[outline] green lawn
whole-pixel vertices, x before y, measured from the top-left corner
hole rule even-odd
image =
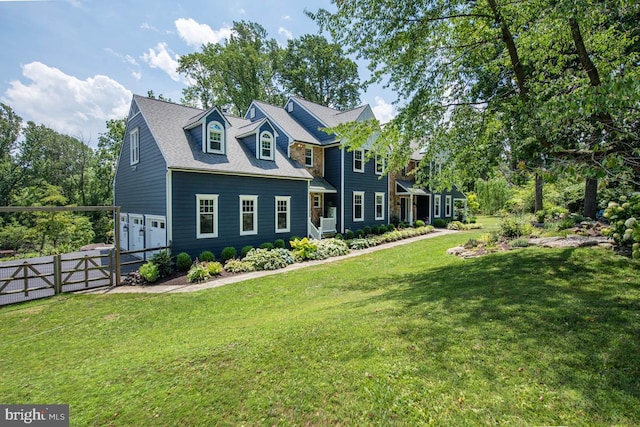
[[[438,237],[337,262],[194,293],[164,294],[69,295],[0,309],[0,403],[70,403],[71,425],[158,426],[265,425],[434,425],[453,426],[498,424],[511,426],[556,425],[586,426],[637,425],[640,419],[640,267],[603,249],[544,250],[528,248],[465,261],[445,254],[445,250],[485,231],[481,230]]]

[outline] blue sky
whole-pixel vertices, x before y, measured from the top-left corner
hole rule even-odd
[[[212,1],[182,0],[0,0],[0,101],[11,106],[26,121],[30,120],[81,139],[92,146],[96,145],[99,134],[105,131],[105,120],[126,116],[133,94],[147,95],[148,89],[179,102],[186,81],[175,72],[178,56],[198,51],[202,43],[222,41],[227,35],[234,21],[246,20],[259,23],[283,46],[292,38],[318,31],[317,25],[304,14],[305,9],[314,11],[321,7],[333,10],[330,0],[279,0],[275,2],[250,0]],[[388,120],[395,114],[391,104],[395,99],[394,94],[375,86],[361,96],[362,103],[369,103],[382,123]],[[365,64],[358,63],[363,81],[368,75]]]

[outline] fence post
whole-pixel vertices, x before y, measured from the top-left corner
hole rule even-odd
[[[89,286],[89,268],[88,257],[86,254],[84,257],[84,268],[85,284],[85,288],[88,288]]]
[[[54,286],[54,294],[58,294],[62,293],[62,275],[61,260],[61,256],[62,255],[58,254],[53,256]]]
[[[23,271],[24,293],[25,297],[28,297],[29,290],[28,285],[29,287],[28,268],[28,262],[26,261],[24,262],[23,263],[23,268],[22,266]]]

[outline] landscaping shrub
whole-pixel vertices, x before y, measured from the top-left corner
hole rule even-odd
[[[292,252],[284,248],[275,248],[272,250],[278,252],[284,261],[289,265],[293,264],[295,263],[295,259]]]
[[[224,266],[224,269],[229,272],[234,273],[251,272],[256,270],[252,263],[235,259],[229,259]]]
[[[604,212],[603,216],[610,222],[610,226],[603,230],[604,234],[613,238],[615,243],[620,246],[631,246],[633,259],[640,259],[640,193],[628,198],[622,196],[620,203],[614,202],[610,202]]]
[[[526,238],[517,238],[519,239],[515,239],[510,242],[509,243],[512,248],[517,248],[528,247],[529,243],[528,239]]]
[[[314,259],[327,259],[327,258],[345,255],[349,253],[349,246],[342,240],[337,239],[333,238],[334,239],[325,239],[318,242],[317,246],[317,250],[314,256]]]
[[[422,220],[416,220],[414,223],[414,227],[418,228],[419,227],[423,227],[425,226],[425,222]]]
[[[149,259],[153,264],[157,266],[159,275],[160,278],[164,278],[172,274],[173,270],[172,260],[170,254],[166,251],[162,251],[155,254]]]
[[[499,231],[501,236],[508,239],[512,239],[517,238],[523,235],[522,223],[515,218],[511,216],[507,216],[501,221]]]
[[[445,228],[447,224],[446,220],[445,220],[441,218],[437,218],[433,220],[433,226],[436,228]]]
[[[187,274],[187,278],[188,282],[200,282],[205,280],[209,278],[209,274],[207,268],[201,263],[197,262],[191,266]]]
[[[215,261],[215,256],[213,252],[207,250],[201,252],[198,258],[200,262],[210,262]]]
[[[369,226],[365,226],[363,230],[364,234],[364,236],[368,236],[372,234],[372,228]]]
[[[183,272],[188,271],[191,267],[193,263],[191,256],[186,252],[182,252],[177,255],[176,260],[176,266],[177,270]]]
[[[149,261],[140,267],[139,272],[142,277],[149,283],[152,283],[158,280],[159,276],[158,266]]]
[[[365,236],[364,230],[363,229],[360,229],[356,230],[355,234],[357,238],[364,238]]]
[[[377,225],[371,228],[373,229],[371,230],[372,234],[377,235],[381,234],[380,233],[380,226]]]
[[[222,250],[221,255],[221,259],[224,263],[225,262],[236,257],[237,255],[237,250],[233,247],[226,247]]]
[[[335,239],[344,240],[344,238],[342,234],[341,233],[337,233],[334,237]]]
[[[356,250],[368,248],[372,246],[375,246],[370,239],[361,238],[357,238],[352,240],[349,242],[349,247],[352,249]]]
[[[285,241],[282,239],[276,239],[274,242],[274,248],[285,248]]]
[[[203,263],[206,269],[209,276],[214,276],[218,275],[222,272],[223,268],[221,263],[212,261],[213,262],[209,262]]]
[[[262,249],[266,249],[269,250],[274,248],[274,245],[270,242],[265,242],[260,245],[261,250]]]
[[[447,225],[447,229],[452,230],[463,230],[465,229],[465,225],[462,222],[458,221],[453,221],[448,224]]]
[[[264,249],[258,248],[260,249],[253,249],[248,252],[243,260],[253,265],[256,270],[273,270],[283,268],[288,265],[286,260],[280,251]]]
[[[313,255],[317,250],[317,244],[316,242],[305,237],[302,239],[298,239],[290,241],[290,246],[291,244],[293,254],[296,259],[303,261],[309,259],[313,259]]]
[[[242,247],[241,252],[241,256],[244,258],[254,247],[250,245],[245,245],[247,246]]]
[[[355,236],[354,232],[351,230],[347,230],[345,234],[346,239],[348,240],[352,240]]]

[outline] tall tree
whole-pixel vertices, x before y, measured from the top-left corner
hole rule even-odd
[[[279,104],[283,102],[283,95],[277,84],[277,72],[280,68],[282,50],[274,39],[268,39],[266,30],[260,24],[249,22],[234,22],[230,38],[221,44],[203,44],[201,51],[182,56],[179,61],[178,72],[186,76],[191,84],[183,90],[183,101],[188,104],[208,108],[214,105],[230,108],[234,114],[243,114],[254,99]]]
[[[356,63],[347,57],[339,44],[329,43],[325,37],[317,35],[305,35],[298,39],[289,40],[284,54],[280,78],[281,83],[286,91],[310,101],[323,105],[339,109],[347,109],[356,107],[360,103],[359,93],[361,86]]]

